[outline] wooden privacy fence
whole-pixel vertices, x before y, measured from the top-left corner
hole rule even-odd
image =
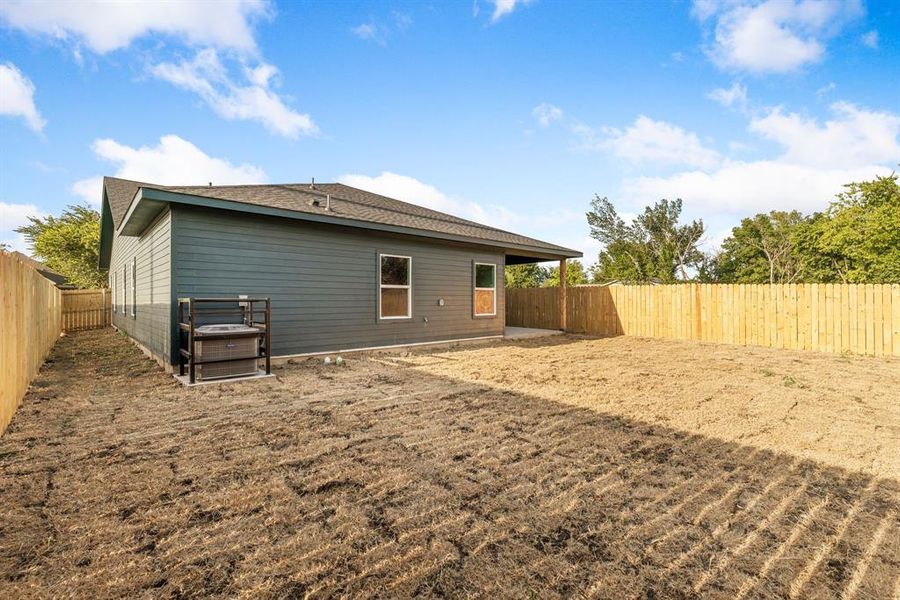
[[[900,356],[900,284],[786,284],[780,285],[677,284],[654,286],[578,286],[568,288],[567,331],[603,336],[626,335],[719,342],[837,353],[845,352],[881,356]],[[507,323],[512,326],[559,328],[559,288],[507,289]]]
[[[62,308],[63,331],[70,331],[105,327],[111,324],[111,295],[108,289],[88,289],[86,290],[66,290],[62,292],[63,310]]]
[[[32,380],[39,370],[46,356],[60,335],[62,302],[60,292],[53,283],[41,275],[30,265],[8,253],[0,251],[0,292],[2,299],[0,314],[0,435],[5,430]]]

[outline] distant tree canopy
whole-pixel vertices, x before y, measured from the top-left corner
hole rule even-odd
[[[31,247],[34,255],[48,267],[67,277],[68,282],[80,288],[102,287],[106,285],[106,276],[98,268],[99,258],[100,216],[98,212],[86,206],[76,205],[67,208],[60,217],[49,216],[45,218],[29,217],[29,224],[19,227],[16,232],[23,234]]]
[[[566,276],[566,282],[568,286],[581,285],[589,282],[588,276],[582,263],[576,259],[567,261]],[[559,266],[547,268],[545,278],[541,287],[560,287],[560,279]]]
[[[541,286],[547,274],[545,269],[535,263],[507,266],[505,270],[505,280],[507,288],[532,288]]]
[[[532,264],[506,266],[506,288],[558,287],[560,283],[559,276],[559,267],[544,267],[532,262]],[[576,259],[568,261],[566,282],[570,286],[588,283],[588,275],[581,261]]]
[[[825,212],[804,216],[797,211],[789,212],[775,211],[744,219],[723,243],[721,252],[708,260],[703,273],[706,280],[730,283],[780,283],[803,282],[842,283],[900,283],[900,187],[897,174],[869,181],[847,184]]]
[[[681,225],[682,199],[671,201],[664,199],[648,207],[630,223],[626,224],[606,197],[595,196],[591,203],[591,210],[586,214],[591,236],[605,246],[592,270],[597,281],[616,279],[639,283],[654,280],[670,283],[689,279],[689,270],[698,269],[705,257],[698,247],[704,232],[702,219]]]

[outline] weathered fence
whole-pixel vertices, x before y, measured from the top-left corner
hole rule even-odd
[[[105,327],[111,324],[111,295],[108,289],[88,289],[86,290],[67,290],[62,292],[62,307],[63,331],[70,331]]]
[[[54,284],[37,272],[34,268],[11,254],[0,251],[0,292],[2,299],[0,314],[0,435],[5,430],[27,389],[61,332],[61,294]]]
[[[900,356],[900,284],[785,284],[781,285],[678,284],[654,286],[580,286],[568,288],[567,331],[605,336],[626,335],[708,341],[838,353],[844,352],[882,356]],[[559,328],[558,289],[507,289],[507,323],[514,326]]]

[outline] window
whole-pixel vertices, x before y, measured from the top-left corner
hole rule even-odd
[[[121,306],[123,315],[127,313],[127,305],[128,301],[127,296],[127,266],[123,264],[122,270],[123,278],[122,285],[122,289]]]
[[[131,311],[130,313],[132,317],[136,317],[136,257],[133,257],[131,268]]]
[[[474,284],[474,314],[477,316],[492,316],[496,315],[496,264],[475,263]]]
[[[111,270],[110,275],[110,286],[112,294],[112,312],[115,313],[117,312],[117,272]]]
[[[379,258],[380,268],[379,315],[381,319],[398,319],[411,317],[411,257],[381,254]]]

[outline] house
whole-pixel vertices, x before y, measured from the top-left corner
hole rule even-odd
[[[216,186],[166,186],[107,177],[103,181],[100,267],[108,268],[114,306],[113,323],[167,368],[178,362],[177,298],[189,297],[271,297],[272,310],[272,355],[279,356],[503,336],[505,315],[504,265],[581,257],[580,252],[336,183]]]

